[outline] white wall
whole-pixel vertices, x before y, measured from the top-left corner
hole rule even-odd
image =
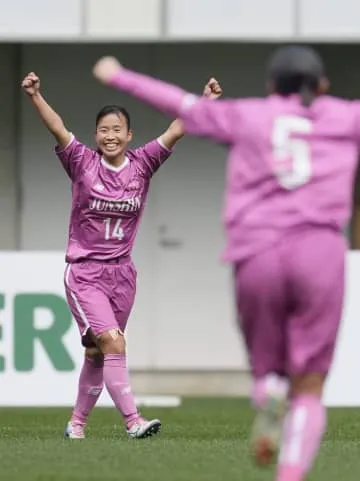
[[[162,18],[163,0],[133,0],[130,2],[127,0],[85,0],[84,7],[85,5],[84,25],[85,29],[84,34],[95,39],[123,39],[127,40],[132,39],[157,39],[161,37],[162,29]]]
[[[218,1],[214,0],[169,0],[167,8],[167,33],[170,38],[186,40],[191,39],[285,39],[295,36],[296,14],[296,5],[294,0],[242,0],[222,0],[220,9]]]
[[[295,41],[338,41],[343,42],[360,41],[360,28],[358,20],[360,9],[359,0],[222,0],[220,9],[218,0],[65,0],[59,2],[52,0],[1,0],[0,5],[0,39],[24,42],[71,42],[111,41],[124,40],[165,42],[174,39],[189,42],[200,39],[207,40],[218,40]]]
[[[27,38],[46,39],[57,38],[61,37],[64,39],[71,37],[75,37],[81,33],[81,21],[82,9],[80,0],[63,0],[60,2],[45,0],[33,0],[30,2],[25,0],[0,1],[0,37],[14,40]]]
[[[67,309],[62,282],[63,260],[61,253],[12,252],[0,254],[0,264],[5,275],[0,275],[0,290],[2,297],[0,323],[0,383],[7,388],[1,390],[0,406],[32,405],[45,406],[71,406],[76,395],[78,375],[82,364],[83,354],[80,348],[78,331]],[[216,329],[217,341],[210,352],[208,342],[212,337],[208,318],[199,316],[194,323],[187,343],[177,342],[176,336],[159,325],[159,317],[152,318],[149,334],[143,324],[131,321],[128,333],[128,353],[134,391],[138,394],[222,395],[249,395],[250,387],[248,376],[238,371],[246,366],[241,362],[239,338],[233,324],[226,325],[226,319],[221,318],[221,328]],[[333,367],[325,394],[325,402],[331,406],[360,406],[360,385],[357,381],[360,358],[358,343],[360,333],[359,317],[360,307],[359,289],[360,275],[360,252],[350,252],[347,259],[347,284],[342,324]],[[111,405],[110,397],[104,393],[99,404]],[[204,333],[202,343],[198,336],[197,331]],[[176,357],[169,353],[169,345]],[[210,302],[216,304],[217,299],[213,298]],[[172,324],[173,318],[169,318],[167,323]],[[24,384],[27,388],[24,397]],[[232,348],[237,345],[237,352]]]

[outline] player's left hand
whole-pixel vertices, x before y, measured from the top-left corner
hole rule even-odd
[[[204,88],[203,95],[208,98],[211,99],[215,99],[219,98],[222,94],[223,92],[220,84],[217,80],[216,78],[211,78],[207,83]]]
[[[107,56],[108,57],[103,57],[99,60],[97,62],[93,68],[93,74],[97,79],[103,83],[107,84],[118,72],[122,67],[122,66],[115,57]]]

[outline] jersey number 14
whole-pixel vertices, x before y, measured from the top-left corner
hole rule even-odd
[[[109,240],[114,239],[122,240],[124,236],[124,232],[121,226],[122,218],[118,219],[106,218],[105,220],[104,218],[105,230],[105,240]]]
[[[304,117],[290,116],[280,116],[275,119],[272,135],[273,157],[274,165],[273,166],[275,174],[281,186],[289,190],[294,189],[303,185],[310,181],[312,174],[311,152],[309,143],[306,139],[301,137],[311,133],[312,129],[312,122]]]

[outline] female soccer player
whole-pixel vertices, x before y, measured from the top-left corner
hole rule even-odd
[[[72,192],[73,200],[70,223],[68,247],[66,257],[65,286],[68,303],[79,328],[83,344],[86,348],[84,364],[80,375],[77,401],[65,433],[68,438],[83,439],[88,417],[105,385],[115,405],[124,418],[128,435],[133,438],[144,438],[158,432],[162,423],[156,419],[147,422],[138,413],[130,386],[126,357],[125,341],[123,335],[134,300],[136,285],[136,271],[131,258],[131,253],[152,176],[169,156],[174,145],[184,134],[182,121],[176,119],[160,137],[135,150],[127,150],[132,137],[129,113],[122,107],[106,106],[97,114],[95,138],[98,150],[93,150],[80,142],[68,131],[61,118],[40,94],[40,78],[33,71],[22,81],[22,86],[45,125],[57,141],[56,153],[72,182]],[[211,79],[204,89],[204,96],[215,98],[221,94],[221,89],[216,79]]]
[[[259,412],[255,425],[253,448],[256,459],[261,463],[267,463],[280,447],[276,481],[303,481],[318,451],[326,423],[326,412],[322,402],[323,386],[331,364],[342,309],[346,244],[342,231],[350,215],[353,184],[360,138],[360,103],[327,96],[328,83],[321,58],[311,49],[301,46],[288,46],[276,52],[270,62],[267,81],[269,95],[265,98],[226,100],[213,103],[190,94],[179,88],[125,69],[113,58],[105,57],[95,65],[94,74],[100,81],[131,94],[164,112],[181,117],[188,133],[206,137],[229,146],[229,154],[224,219],[227,236],[225,259],[233,264],[237,303],[254,378],[253,400]],[[281,414],[287,396],[289,403],[284,422]]]

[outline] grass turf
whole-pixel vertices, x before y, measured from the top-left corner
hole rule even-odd
[[[69,441],[62,438],[63,429],[69,414],[69,409],[0,409],[0,481],[108,481],[113,480],[136,481],[236,481],[272,481],[273,469],[260,469],[254,466],[248,454],[248,439],[253,415],[247,401],[235,399],[187,399],[179,409],[144,409],[143,414],[148,417],[159,417],[163,423],[162,433],[155,438],[142,440],[128,440],[115,410],[100,408],[95,410],[90,421],[85,441]],[[329,411],[329,425],[320,456],[309,479],[315,481],[352,481],[360,478],[360,409],[335,409]]]

